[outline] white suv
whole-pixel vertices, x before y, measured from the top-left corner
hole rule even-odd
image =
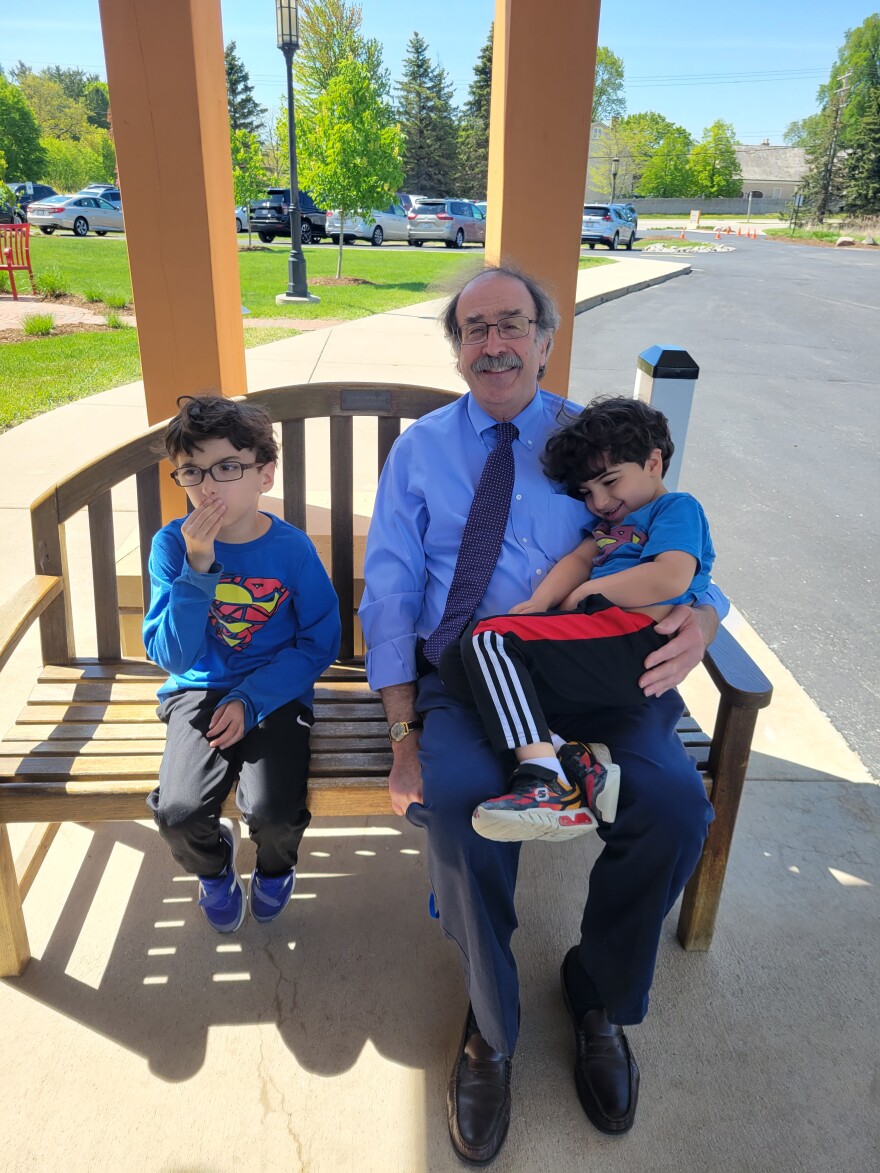
[[[589,204],[584,206],[583,213],[581,243],[588,243],[590,249],[594,248],[597,242],[605,245],[611,250],[616,249],[620,243],[624,243],[626,248],[631,251],[636,235],[636,224],[628,216],[621,205],[613,204]]]

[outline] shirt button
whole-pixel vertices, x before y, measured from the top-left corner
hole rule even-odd
[[[522,500],[522,494],[516,494],[515,499],[518,501]]]
[[[531,447],[533,443],[532,440],[527,440],[527,444],[530,448]]]
[[[540,568],[536,570],[536,575],[540,576],[543,573],[541,569]]]
[[[524,537],[521,539],[522,543],[523,544],[527,544],[528,540],[528,538]]]

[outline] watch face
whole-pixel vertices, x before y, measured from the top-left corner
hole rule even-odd
[[[389,735],[392,741],[399,742],[406,736],[407,730],[403,722],[396,722],[389,728]]]

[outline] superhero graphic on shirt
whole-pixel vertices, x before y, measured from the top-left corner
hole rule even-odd
[[[595,567],[601,566],[619,546],[629,544],[644,546],[648,540],[648,534],[632,525],[623,525],[613,526],[601,521],[592,531],[592,535],[600,550],[592,562]]]
[[[272,617],[289,595],[289,591],[279,580],[244,576],[222,576],[216,587],[215,596],[210,606],[209,617],[215,636],[223,643],[235,651],[243,651],[249,646],[257,633]]]

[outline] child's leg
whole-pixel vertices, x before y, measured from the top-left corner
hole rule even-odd
[[[228,794],[235,776],[234,764],[223,752],[211,748],[205,735],[215,709],[224,696],[218,691],[185,690],[164,699],[159,709],[160,717],[167,725],[166,746],[160,767],[159,784],[147,799],[162,837],[168,844],[175,859],[189,873],[204,877],[220,876],[230,861],[228,845],[220,833],[219,815],[222,803]]]
[[[296,866],[299,844],[312,816],[305,805],[310,755],[309,739],[313,716],[309,709],[294,701],[276,710],[248,732],[242,743],[242,764],[237,796],[237,803],[257,849],[257,868],[265,876],[281,876]]]

